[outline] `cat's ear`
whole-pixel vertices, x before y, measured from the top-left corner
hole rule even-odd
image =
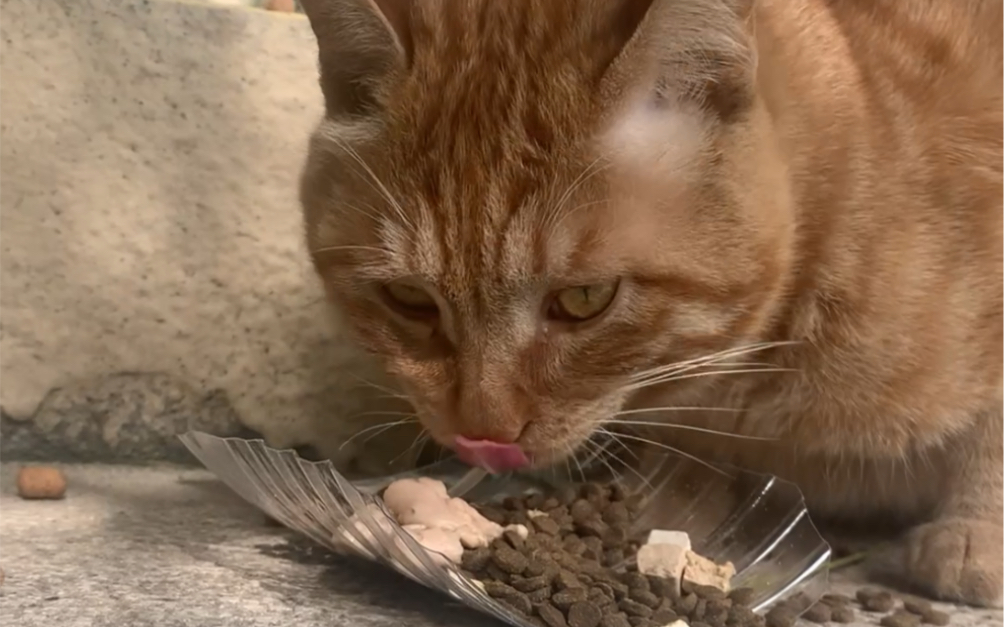
[[[733,118],[747,108],[753,99],[757,59],[755,45],[754,18],[755,0],[623,0],[623,28],[630,28],[636,18],[633,32],[612,60],[605,74],[606,86],[615,92],[641,87],[649,90],[655,101],[669,104],[683,101],[696,103],[707,112],[722,120]]]
[[[329,116],[372,114],[378,107],[378,91],[383,80],[397,70],[408,66],[413,52],[411,22],[413,0],[301,0],[300,4],[308,18],[318,43],[321,86]]]

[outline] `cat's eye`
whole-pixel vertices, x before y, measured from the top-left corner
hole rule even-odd
[[[427,289],[417,282],[409,279],[401,279],[386,283],[382,287],[383,296],[388,305],[403,316],[414,319],[429,319],[438,315],[439,309],[434,298]]]
[[[547,315],[552,320],[575,323],[582,322],[595,318],[607,310],[613,301],[618,291],[619,281],[614,280],[610,282],[570,287],[556,292],[552,297],[548,306]]]

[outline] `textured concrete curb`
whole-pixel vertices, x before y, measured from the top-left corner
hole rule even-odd
[[[2,5],[0,171],[0,286],[0,337],[4,454],[27,453],[42,440],[53,446],[72,446],[62,458],[96,458],[138,444],[136,439],[105,435],[72,440],[73,428],[92,434],[94,426],[70,427],[73,420],[99,420],[103,410],[120,418],[132,410],[109,406],[113,398],[141,398],[148,407],[175,402],[157,394],[185,389],[187,418],[169,418],[171,426],[196,424],[218,433],[233,432],[235,415],[278,447],[312,444],[328,455],[338,451],[340,418],[383,407],[359,380],[378,380],[378,370],[354,348],[326,307],[304,250],[296,184],[308,134],[321,115],[314,41],[305,17],[245,8],[146,0],[4,0]],[[64,391],[112,386],[131,388],[86,408],[86,393]],[[160,423],[140,440],[173,443],[171,429]],[[63,403],[67,413],[57,420],[42,401]],[[132,425],[154,425],[157,410]],[[120,377],[121,373],[160,373],[155,377]],[[31,428],[12,429],[16,421],[33,421]],[[223,394],[233,409],[216,409]],[[144,454],[161,450],[143,443]]]

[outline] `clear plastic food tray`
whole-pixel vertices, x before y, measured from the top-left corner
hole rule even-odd
[[[424,586],[441,591],[471,607],[519,627],[531,627],[527,621],[485,594],[475,581],[445,559],[423,548],[393,520],[377,494],[393,480],[407,476],[426,476],[442,480],[449,486],[459,480],[469,468],[450,459],[412,472],[376,480],[349,482],[328,462],[308,462],[291,451],[271,449],[260,440],[222,438],[199,432],[190,432],[181,437],[185,445],[211,471],[239,495],[285,525],[333,551],[358,555],[392,568]],[[629,493],[643,493],[646,503],[636,524],[638,530],[654,529],[683,530],[689,534],[695,551],[720,563],[731,560],[737,570],[732,586],[755,589],[755,610],[762,612],[778,601],[800,592],[813,602],[825,592],[830,549],[808,517],[800,491],[792,484],[772,477],[728,469],[719,470],[668,453],[644,472],[624,472],[619,479]],[[535,475],[487,478],[463,497],[471,502],[482,502],[535,490],[548,490],[574,480],[569,474],[541,473]]]

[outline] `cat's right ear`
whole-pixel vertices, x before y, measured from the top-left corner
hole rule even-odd
[[[301,0],[300,4],[308,18],[318,42],[321,88],[325,99],[327,114],[331,117],[350,115],[371,115],[379,109],[380,91],[387,78],[410,65],[413,50],[411,25],[413,0]]]

